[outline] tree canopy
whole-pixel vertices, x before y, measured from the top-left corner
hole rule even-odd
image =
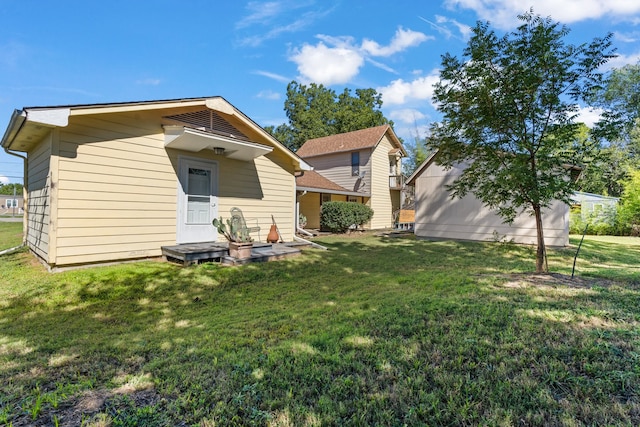
[[[623,188],[623,182],[630,178],[633,171],[640,168],[640,64],[634,65],[630,64],[621,68],[612,70],[606,84],[594,91],[590,99],[597,105],[607,109],[607,114],[613,124],[615,132],[614,137],[601,151],[601,156],[588,166],[583,174],[582,189],[589,192],[617,197],[621,196]]]
[[[23,194],[23,185],[18,183],[10,183],[6,184],[0,184],[0,194],[5,195],[14,195],[14,188],[15,190],[15,195],[22,196]]]
[[[287,87],[287,97],[284,107],[288,120],[288,124],[282,124],[276,127],[270,126],[264,128],[293,151],[297,150],[306,140],[321,137],[387,124],[393,125],[392,121],[386,119],[380,110],[382,103],[381,95],[371,88],[355,90],[355,97],[347,87],[339,95],[334,91],[320,84],[312,83],[308,86],[292,80]]]
[[[432,125],[428,146],[438,150],[437,161],[446,168],[461,163],[468,166],[449,188],[453,196],[460,197],[471,193],[510,224],[520,212],[524,211],[535,217],[537,232],[536,272],[546,271],[544,233],[542,225],[542,212],[556,200],[568,201],[575,187],[566,168],[594,149],[593,138],[576,138],[578,103],[603,84],[603,76],[597,69],[613,57],[610,34],[578,46],[568,44],[563,40],[569,32],[568,28],[530,11],[518,17],[523,23],[515,30],[499,38],[486,22],[478,22],[460,59],[448,53],[443,55],[439,81],[436,85],[433,99],[444,119]]]
[[[618,137],[630,145],[630,149],[635,156],[640,155],[640,142],[637,140],[629,140],[633,136],[634,130],[638,129],[640,118],[640,64],[629,64],[620,68],[612,70],[605,85],[596,88],[591,95],[591,101],[595,104],[607,109],[606,113],[610,118],[612,122],[617,124]]]
[[[637,228],[640,224],[640,170],[635,170],[630,173],[628,178],[622,182],[623,190],[618,211],[619,219],[620,222],[633,228]]]

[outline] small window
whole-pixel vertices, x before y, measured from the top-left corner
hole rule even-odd
[[[348,202],[360,203],[360,197],[356,196],[348,196]]]
[[[323,203],[331,201],[331,194],[326,193],[322,193],[321,203]]]
[[[352,151],[351,156],[352,176],[359,176],[360,173],[359,169],[360,161],[359,152],[353,152]]]

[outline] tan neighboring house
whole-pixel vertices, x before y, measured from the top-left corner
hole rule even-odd
[[[18,195],[0,195],[0,214],[22,214],[24,206],[24,199],[22,194]]]
[[[255,218],[263,229],[268,229],[274,216],[284,240],[293,240],[295,224],[295,175],[310,169],[308,165],[222,97],[212,97],[125,103],[26,108],[15,111],[1,142],[3,149],[14,154],[25,153],[26,245],[51,268],[101,262],[161,256],[161,246],[193,242],[216,241],[220,238],[210,221],[217,216],[229,217],[231,207],[240,207],[247,218]]]
[[[394,212],[400,208],[400,194],[404,184],[401,172],[401,158],[408,155],[389,124],[376,127],[309,140],[295,152],[315,169],[297,178],[297,188],[300,213],[307,217],[307,228],[314,229],[320,228],[320,210],[322,203],[329,201],[348,201],[366,204],[372,208],[374,215],[367,227],[371,229],[381,229],[394,227]]]
[[[457,176],[462,174],[464,166],[457,166],[447,170],[435,162],[436,154],[431,154],[407,180],[407,185],[415,186],[415,217],[414,232],[417,237],[429,239],[442,239],[488,241],[496,240],[535,245],[537,241],[535,218],[525,213],[520,214],[511,225],[506,224],[495,212],[484,206],[482,202],[471,194],[461,198],[452,198],[446,187],[454,182]],[[557,200],[548,210],[543,212],[543,225],[546,245],[559,247],[568,245],[569,225],[569,206]]]

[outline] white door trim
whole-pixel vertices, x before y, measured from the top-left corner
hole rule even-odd
[[[217,241],[217,231],[210,222],[217,216],[218,206],[218,184],[219,166],[217,161],[207,159],[184,156],[178,156],[177,197],[176,226],[176,244],[212,241]],[[210,180],[209,205],[208,220],[193,224],[188,222],[188,172],[190,168],[197,168],[211,171]]]

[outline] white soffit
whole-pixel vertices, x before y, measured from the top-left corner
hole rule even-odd
[[[215,148],[221,148],[225,150],[222,156],[232,159],[244,161],[249,161],[269,153],[274,149],[271,147],[255,143],[238,140],[208,132],[181,126],[165,126],[165,148],[171,148],[186,151],[195,152],[199,152],[206,149],[213,150]]]
[[[39,109],[27,110],[27,121],[38,123],[49,126],[66,127],[68,124],[68,118],[70,114],[70,108],[56,108],[52,109]]]

